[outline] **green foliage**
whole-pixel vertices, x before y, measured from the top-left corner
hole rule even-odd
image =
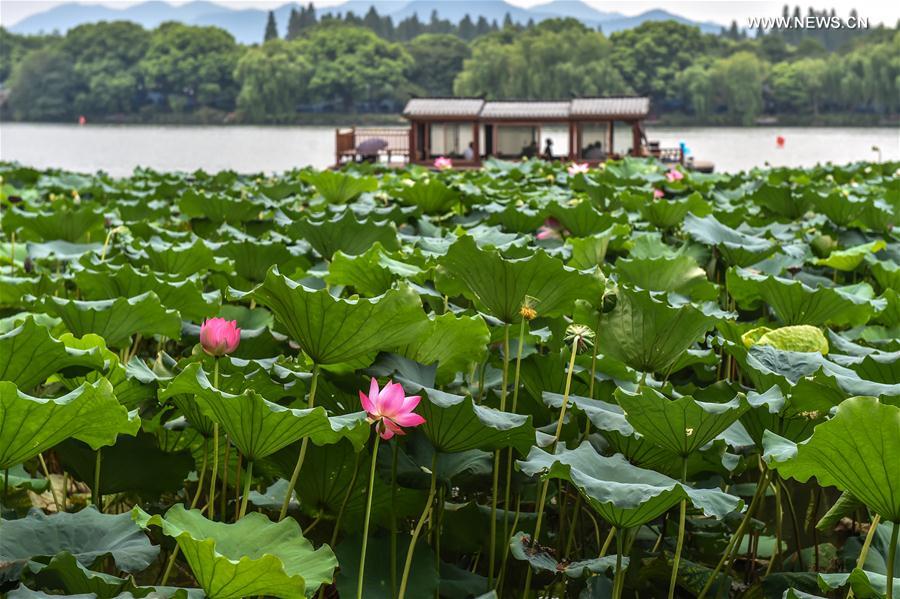
[[[367,165],[324,174],[307,169],[269,176],[137,171],[127,180],[1,165],[4,234],[24,241],[0,244],[0,578],[10,597],[95,596],[326,597],[355,594],[364,522],[370,521],[363,596],[397,598],[409,548],[408,596],[517,598],[524,592],[573,596],[664,596],[673,570],[678,596],[706,598],[754,580],[746,592],[769,596],[854,592],[858,597],[883,597],[898,566],[888,566],[897,499],[900,378],[898,239],[890,227],[897,209],[896,162],[759,170],[727,176],[691,173],[668,189],[672,199],[652,201],[647,190],[663,181],[667,167],[653,160],[627,159],[573,178],[562,164],[541,161],[493,162],[479,170],[373,169]],[[200,323],[218,315],[243,329],[236,351],[214,358],[201,345]],[[370,415],[360,409],[373,379],[402,385],[404,399],[385,397]],[[375,448],[377,418],[397,418],[400,432]],[[391,402],[410,408],[424,423],[404,427]],[[215,468],[215,518],[209,518],[211,469]],[[306,42],[305,32],[292,42],[271,41],[261,50]],[[553,226],[558,237],[537,239],[540,226]],[[868,530],[874,531],[865,560],[859,554]]]

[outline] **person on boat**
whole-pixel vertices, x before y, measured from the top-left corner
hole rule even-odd
[[[475,157],[474,154],[474,142],[470,142],[463,152],[463,159],[467,161],[473,161]]]
[[[545,145],[542,156],[546,160],[554,160],[553,149],[553,142],[551,138],[546,138]]]

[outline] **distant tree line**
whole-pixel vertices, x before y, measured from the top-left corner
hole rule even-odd
[[[434,14],[428,23],[412,17],[396,23],[372,9],[361,18],[351,14],[317,16],[312,4],[291,12],[284,40],[271,14],[259,45],[243,46],[224,30],[169,22],[149,31],[129,22],[87,24],[71,29],[65,36],[19,36],[0,28],[0,79],[6,99],[2,108],[3,118],[38,121],[71,120],[82,114],[92,119],[153,120],[168,118],[213,121],[227,117],[246,122],[292,122],[305,112],[397,112],[411,95],[461,95],[500,98],[552,99],[591,95],[641,94],[651,96],[655,111],[710,123],[753,123],[760,115],[863,116],[871,120],[900,115],[900,35],[897,28],[761,31],[752,36],[734,26],[715,36],[673,21],[648,22],[636,28],[606,35],[571,18],[516,25],[509,17],[502,24],[466,18],[456,25]]]

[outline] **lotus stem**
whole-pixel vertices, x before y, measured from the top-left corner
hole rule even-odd
[[[673,561],[673,565],[668,594],[668,599],[673,599],[676,585],[679,565],[682,551],[685,532],[685,527],[687,503],[687,499],[683,498],[680,502],[679,511],[679,524],[676,544],[676,548]],[[682,476],[681,480],[682,484],[686,484],[687,472],[687,457],[682,455]]]
[[[866,560],[869,549],[874,536],[875,531],[879,524],[881,519],[879,514],[875,514],[871,522],[865,539],[856,563],[857,568],[862,569],[863,566]],[[854,596],[852,588],[848,592],[846,598],[850,599]]]
[[[253,460],[248,460],[246,476],[246,480],[244,484],[244,489],[241,501],[239,514],[237,520],[242,519],[246,512],[252,478],[254,462]]]
[[[190,505],[190,509],[194,509],[202,492],[208,458],[208,440],[204,438],[202,462],[198,479],[198,485]]]
[[[742,520],[727,546],[717,565],[697,597],[697,599],[703,599],[709,591],[722,568],[739,545],[742,536],[765,491],[768,486],[769,471],[765,470],[758,482],[756,491],[748,507]]]
[[[330,544],[332,547],[336,545],[341,523],[345,510],[347,504],[355,486],[359,470],[359,460],[360,454],[357,453],[355,462],[354,471],[349,485],[343,499],[336,518]]]
[[[617,531],[616,527],[611,527],[611,528],[599,552],[598,557],[605,557],[606,554],[611,543],[616,536]]]
[[[435,494],[436,484],[436,478],[435,474],[437,466],[437,452],[435,452],[432,459],[432,473],[431,486],[424,510],[419,519],[415,528],[408,548],[398,596],[398,599],[404,599],[413,557],[417,540],[432,508]],[[362,578],[360,578],[359,594],[358,599],[362,599],[361,590]],[[362,564],[359,571],[362,572]]]
[[[500,573],[498,579],[498,588],[497,595],[502,596],[503,585],[505,578],[505,571],[509,553],[509,543],[507,543],[503,555],[500,567]],[[517,494],[516,501],[516,508],[512,525],[512,530],[515,530],[518,524],[520,515],[521,501],[521,496]]]
[[[50,474],[43,456],[40,452],[38,456],[41,467],[48,484],[53,502],[58,514],[61,510],[60,503],[58,502],[55,490],[51,479]]]
[[[765,576],[767,576],[772,572],[775,562],[781,558],[781,550],[783,530],[783,506],[781,496],[781,489],[778,483],[778,477],[777,473],[773,473],[773,478],[771,482],[775,497],[775,528],[776,538],[775,549],[766,570]]]
[[[550,447],[551,453],[554,453],[561,434],[569,397],[577,350],[581,337],[576,335],[572,341],[570,361],[568,365],[563,400],[553,442]],[[533,543],[538,543],[543,517],[543,513],[549,486],[549,478],[544,481],[539,501],[536,512],[537,517],[533,539]],[[524,597],[530,597],[530,585],[533,574],[531,566],[527,571],[524,593]]]
[[[97,449],[96,455],[94,477],[94,483],[92,493],[92,499],[98,511],[102,513],[103,509],[102,502],[102,496],[100,492],[100,476],[102,457],[101,449]]]
[[[397,547],[398,533],[396,519],[397,465],[398,467],[398,444],[396,439],[392,439],[391,443],[392,449],[391,483],[390,532],[390,574],[391,596],[396,596],[397,586]]]
[[[220,510],[223,521],[227,519],[228,493],[228,482],[230,451],[231,446],[229,437],[226,432],[225,437],[225,446],[223,462],[223,473]],[[236,485],[240,487],[240,481],[236,481]]]
[[[802,555],[800,524],[797,515],[792,496],[784,478],[779,478],[778,483],[784,496],[791,518],[792,526],[795,537],[797,559],[800,571],[806,571],[806,569]]]
[[[500,583],[503,579],[505,566],[509,549],[509,540],[511,532],[508,519],[509,514],[514,448],[509,448],[507,453],[506,476],[504,496],[504,536],[505,540],[497,588],[501,588]],[[511,409],[512,413],[517,413],[522,354],[523,353],[527,319],[523,317],[520,322],[520,326],[514,374],[512,404]],[[516,529],[514,524],[511,529]]]
[[[887,599],[893,599],[893,577],[898,541],[898,533],[900,533],[900,523],[895,521],[893,524],[886,568],[887,572],[887,584],[886,595]]]
[[[242,473],[243,460],[243,456],[242,452],[238,449],[237,456],[237,462],[235,470],[235,505],[239,505],[240,494]]]
[[[308,437],[304,437],[301,441],[301,446],[297,461],[294,468],[279,515],[278,521],[283,520],[287,513],[291,497],[296,484],[303,464],[308,443]],[[313,368],[308,401],[308,408],[313,408],[315,404],[315,397],[319,372],[319,367],[317,363]]]
[[[591,366],[588,397],[594,400],[594,392],[597,357],[597,344],[596,341],[593,345],[592,352]],[[595,329],[595,340],[599,339],[600,331],[600,320],[598,317],[598,323]]]
[[[624,572],[622,566],[622,560],[624,549],[624,534],[618,534],[616,537],[617,552],[616,557],[616,568],[614,576],[613,590],[612,599],[620,599],[623,587],[624,587]]]
[[[500,451],[495,449],[493,458],[492,489],[490,524],[490,529],[488,579],[488,589],[494,588],[494,576],[496,555],[496,517],[499,489]],[[504,412],[508,387],[509,353],[509,324],[505,324],[504,329],[503,354],[503,369],[500,404],[500,410]]]
[[[380,441],[380,436],[376,430],[374,446],[373,447],[367,498],[367,502],[362,539],[361,553],[357,586],[357,599],[363,599],[363,588],[369,527],[370,523],[372,501],[374,493],[374,484],[376,472],[377,458],[377,454]]]
[[[210,483],[208,505],[208,519],[215,521],[215,491],[218,467],[219,447],[219,426],[218,422],[213,422],[213,457],[212,470],[210,478]],[[213,386],[218,392],[219,388],[219,360],[217,356],[214,361],[214,379]]]

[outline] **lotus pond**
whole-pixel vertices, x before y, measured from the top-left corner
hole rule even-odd
[[[900,240],[892,228],[900,213],[900,163],[762,170],[727,176],[671,171],[657,162],[626,160],[587,170],[539,162],[493,163],[478,171],[353,167],[342,172],[299,170],[278,176],[137,171],[125,180],[0,164],[0,477],[0,591],[8,596],[281,598],[658,597],[900,597]]]

